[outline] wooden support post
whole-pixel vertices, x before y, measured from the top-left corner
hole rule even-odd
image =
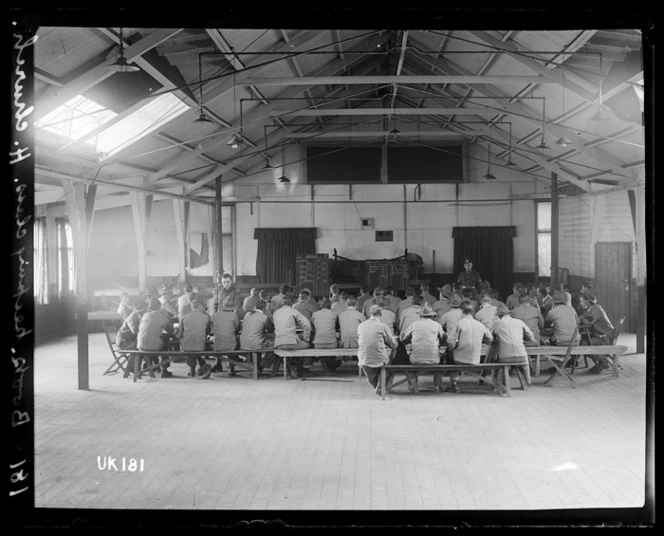
[[[185,285],[187,281],[187,275],[188,257],[187,253],[188,243],[187,237],[188,231],[187,218],[188,220],[188,202],[173,199],[173,204],[177,242],[178,242],[178,257],[179,261],[178,276],[179,285]]]
[[[138,287],[142,293],[147,287],[147,242],[146,238],[147,230],[146,195],[138,192],[130,192],[131,203],[134,227],[137,248],[138,270]]]
[[[89,390],[89,360],[88,337],[88,307],[87,284],[87,246],[88,240],[86,222],[93,216],[86,214],[86,199],[85,184],[71,181],[63,180],[63,186],[72,234],[75,261],[76,289],[77,346],[78,352],[78,390]]]
[[[558,284],[559,238],[559,207],[558,184],[558,177],[556,173],[552,172],[551,175],[551,280],[550,284],[552,288],[557,288]]]
[[[215,183],[215,210],[216,218],[217,246],[217,270],[219,281],[224,270],[223,257],[223,250],[222,235],[223,231],[222,227],[221,206],[222,177],[220,174]]]
[[[85,199],[85,218],[87,238],[86,241],[86,251],[89,251],[90,243],[90,238],[92,234],[92,226],[94,219],[93,217],[94,213],[94,207],[96,198],[97,184],[88,184]]]

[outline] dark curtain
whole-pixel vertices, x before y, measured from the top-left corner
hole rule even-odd
[[[316,228],[256,228],[254,238],[258,240],[258,247],[256,265],[256,273],[261,283],[294,283],[296,276],[296,255],[301,254],[316,254],[315,246],[316,234]]]
[[[455,281],[460,272],[464,270],[464,257],[469,256],[473,262],[473,268],[479,272],[483,280],[489,280],[491,286],[499,291],[503,300],[510,294],[513,283],[513,238],[516,234],[514,225],[504,227],[454,227],[452,235],[454,239],[454,259]]]

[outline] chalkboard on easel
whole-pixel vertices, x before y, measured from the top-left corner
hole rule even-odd
[[[405,260],[393,260],[384,259],[380,260],[369,260],[365,261],[365,280],[368,287],[373,289],[377,287],[384,288],[389,286],[397,290],[404,290],[407,286],[409,278],[409,263]]]
[[[298,291],[304,288],[309,289],[313,296],[327,297],[329,292],[329,271],[330,267],[328,254],[305,254],[296,256],[297,286]]]

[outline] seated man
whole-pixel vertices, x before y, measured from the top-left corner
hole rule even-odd
[[[310,298],[311,298],[310,291],[306,289],[300,290],[298,302],[293,305],[293,308],[297,310],[307,317],[310,322],[312,317],[312,314],[319,310],[318,305],[312,305]]]
[[[227,296],[221,303],[220,309],[212,315],[212,331],[214,335],[213,348],[216,351],[222,351],[226,350],[231,351],[238,349],[238,333],[240,329],[241,323],[240,319],[237,313],[237,304],[236,299],[232,296]],[[219,372],[223,372],[222,357],[216,357],[216,361],[211,371],[215,373]],[[237,376],[234,365],[230,362],[228,376],[233,377]],[[230,360],[236,357],[227,356]],[[242,359],[236,358],[241,361]]]
[[[402,311],[399,318],[398,327],[398,332],[399,336],[402,336],[409,325],[420,318],[419,313],[424,303],[424,300],[422,296],[415,294],[412,298],[412,305],[408,308]]]
[[[331,310],[332,305],[329,299],[325,298],[320,302],[321,309],[313,313],[311,320],[313,331],[313,344],[315,348],[325,348],[329,349],[338,347],[337,331],[338,327],[338,314]],[[334,371],[337,367],[337,362],[336,357],[324,358],[328,369]],[[345,298],[341,298],[335,305],[339,304]],[[342,291],[341,296],[346,293]]]
[[[544,326],[544,319],[540,310],[534,307],[529,296],[524,294],[519,299],[519,305],[511,311],[511,317],[514,319],[518,319],[525,323],[532,333],[533,337],[532,341],[526,342],[526,345],[536,346],[541,344],[541,330]]]
[[[364,311],[363,310],[364,303],[372,298],[369,287],[365,285],[360,290],[360,294],[357,298],[357,302],[356,309],[360,312]]]
[[[336,303],[340,298],[340,293],[339,288],[337,284],[332,284],[330,287],[330,296],[329,298],[331,303]]]
[[[153,297],[148,304],[148,311],[141,317],[137,339],[137,349],[143,351],[159,351],[168,349],[168,339],[173,333],[173,327],[172,322],[161,312],[161,304],[157,297]],[[167,370],[169,366],[162,357],[161,362],[161,377],[166,378],[170,377],[174,374]],[[151,359],[147,359],[148,364],[154,361]],[[166,336],[162,337],[162,332],[165,332]]]
[[[331,307],[330,310],[338,315],[345,311],[347,307],[347,300],[349,295],[347,291],[341,291],[339,295],[339,299],[336,303],[331,303]]]
[[[481,322],[491,331],[493,327],[494,322],[498,320],[497,311],[497,306],[492,305],[490,295],[485,295],[482,299],[481,307],[475,314],[475,319]]]
[[[435,311],[438,318],[451,309],[449,305],[449,300],[452,295],[452,289],[451,285],[447,284],[440,288],[440,299],[433,303],[432,306],[433,310]]]
[[[613,344],[612,337],[614,328],[603,308],[599,305],[593,292],[587,290],[580,298],[580,306],[587,311],[579,318],[579,326],[588,329],[589,341],[590,345],[609,345]],[[590,357],[595,363],[594,367],[588,370],[588,373],[597,374],[610,366],[608,358],[603,355],[591,355]]]
[[[440,364],[440,346],[444,344],[446,337],[441,325],[434,320],[436,313],[429,304],[425,302],[419,312],[420,319],[410,324],[401,338],[403,345],[410,344],[411,351],[409,357],[411,363],[417,365],[436,365]],[[418,381],[417,375],[408,373],[408,380],[410,391],[416,390]],[[434,388],[437,390],[442,387],[442,373],[434,373]]]
[[[513,286],[513,294],[507,297],[505,303],[509,310],[513,309],[519,305],[519,296],[526,293],[526,286],[519,282],[515,282]]]
[[[117,310],[118,314],[121,316],[123,323],[132,312],[132,307],[130,304],[130,298],[128,292],[124,291],[120,293],[120,303]]]
[[[282,304],[284,299],[290,295],[291,289],[290,285],[284,284],[279,287],[279,293],[271,298],[271,307],[273,312],[280,308]],[[292,299],[291,302],[292,305]]]
[[[397,350],[397,340],[387,326],[379,321],[382,311],[379,305],[374,305],[369,309],[370,317],[359,325],[358,330],[358,364],[362,369],[370,385],[375,389],[376,393],[380,396],[380,367],[384,364],[389,364]],[[393,373],[387,373],[387,386],[391,383]]]
[[[353,296],[350,296],[347,301],[348,307],[344,312],[339,315],[339,322],[341,342],[341,348],[358,348],[358,336],[357,329],[362,322],[366,320],[363,314],[357,310],[358,299]]]
[[[530,384],[530,368],[529,359],[524,346],[524,340],[534,340],[533,333],[521,319],[514,318],[507,306],[501,304],[498,308],[496,312],[499,318],[494,324],[492,332],[498,344],[497,349],[498,357],[497,362],[513,363],[523,369],[527,384]],[[527,307],[534,309],[529,303]],[[509,381],[506,377],[504,381]]]
[[[256,288],[251,288],[250,293],[248,297],[244,299],[242,307],[245,313],[250,313],[248,312],[254,311],[255,303],[260,299],[259,294],[262,289]]]
[[[382,311],[380,318],[380,321],[385,324],[391,329],[393,333],[396,331],[396,324],[395,326],[396,318],[395,313],[389,308],[391,304],[387,296],[384,295],[379,298],[378,305],[381,307]]]
[[[559,291],[554,291],[553,296],[554,305],[545,318],[545,327],[551,326],[553,329],[550,339],[551,344],[559,346],[568,346],[571,341],[575,345],[579,345],[580,337],[578,331],[572,341],[572,337],[578,325],[578,317],[576,312],[571,305],[566,305],[563,293]]]
[[[398,297],[396,291],[391,286],[387,286],[384,290],[384,295],[389,301],[389,308],[396,316],[398,309],[399,305],[402,301],[400,297]]]
[[[193,299],[190,303],[191,311],[185,315],[180,319],[177,332],[177,336],[180,341],[180,351],[186,354],[187,351],[200,352],[206,350],[206,345],[207,337],[211,330],[211,325],[210,316],[202,310],[201,302],[197,299]],[[196,362],[201,367],[206,364],[203,356],[196,356],[186,355],[186,362],[190,369],[187,376],[195,377],[196,373]]]
[[[430,305],[433,305],[437,300],[437,298],[431,294],[430,295],[429,289],[430,291],[430,287],[428,283],[422,283],[420,286],[420,291],[422,298],[423,296],[424,301]]]
[[[395,321],[398,327],[400,319],[406,309],[410,308],[413,304],[413,298],[416,294],[414,289],[411,287],[407,287],[405,290],[405,299],[401,300],[398,305],[396,313]]]
[[[135,349],[140,322],[143,315],[147,310],[147,302],[144,295],[134,299],[133,310],[126,318],[116,334],[116,344],[119,349]]]
[[[161,287],[159,300],[162,305],[162,310],[171,321],[173,321],[177,318],[178,310],[176,305],[177,299],[173,294],[172,288]]]
[[[449,301],[449,305],[451,309],[438,318],[437,316],[437,320],[441,325],[449,337],[450,333],[454,330],[457,322],[463,317],[463,313],[460,307],[462,302],[461,298],[457,295],[453,294]]]
[[[548,313],[553,306],[553,299],[549,293],[549,287],[545,286],[541,286],[538,290],[539,298],[541,313],[544,317]]]
[[[369,311],[372,305],[378,305],[379,299],[384,295],[384,290],[379,287],[375,287],[373,293],[373,298],[364,302],[362,312],[367,320],[371,316]]]
[[[447,331],[448,357],[448,363],[479,364],[481,360],[483,342],[488,343],[493,342],[493,336],[486,326],[473,318],[474,309],[470,300],[463,300],[459,307],[462,317],[454,324],[454,328]],[[458,380],[459,372],[452,372],[450,376],[451,384],[443,390],[440,386],[438,390],[457,393],[462,391]]]
[[[184,284],[184,294],[178,297],[177,304],[178,314],[178,318],[182,318],[187,313],[191,312],[190,304],[192,299],[197,298],[194,294],[193,287],[191,284]]]
[[[271,319],[264,313],[267,305],[265,301],[259,299],[254,304],[254,309],[247,312],[242,322],[242,327],[240,337],[240,348],[257,352],[258,363],[257,367],[260,372],[265,367],[271,366],[274,359],[274,354],[270,349],[274,347],[274,325]],[[261,357],[263,351],[266,353]]]
[[[292,298],[287,296],[282,301],[282,306],[273,313],[273,321],[275,329],[275,349],[283,349],[288,350],[310,348],[311,324],[307,318],[300,312],[292,308]],[[296,367],[290,367],[288,373],[293,377],[302,377],[305,373],[310,374],[310,368],[314,359],[309,357],[299,360]],[[301,335],[296,334],[299,327],[302,331]]]

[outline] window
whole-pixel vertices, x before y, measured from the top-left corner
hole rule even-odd
[[[46,224],[46,218],[40,217],[35,219],[34,228],[34,264],[35,268],[33,276],[34,277],[35,299],[36,304],[48,304],[48,278]]]
[[[61,298],[66,298],[76,290],[76,270],[71,226],[66,218],[56,218],[56,237],[57,242],[56,246],[57,256],[57,295]]]
[[[537,250],[538,254],[537,259],[539,277],[551,277],[551,202],[537,202]]]

